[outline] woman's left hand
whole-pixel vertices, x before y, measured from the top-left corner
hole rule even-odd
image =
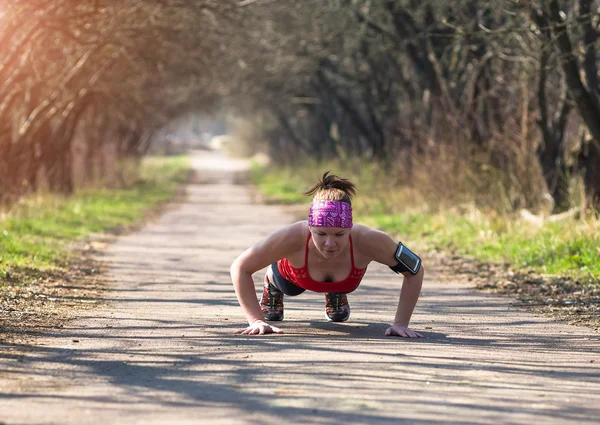
[[[422,338],[423,336],[417,332],[411,330],[407,327],[395,324],[394,324],[385,331],[385,336],[398,336],[408,338]]]

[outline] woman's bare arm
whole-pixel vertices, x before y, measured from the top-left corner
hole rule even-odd
[[[398,305],[394,320],[392,326],[386,330],[386,335],[396,335],[406,337],[422,337],[418,333],[408,329],[409,322],[421,292],[424,274],[424,269],[422,265],[416,276],[408,272],[403,273],[404,277]],[[372,260],[388,266],[394,266],[399,262],[395,257],[395,253],[398,243],[385,233],[365,226],[361,226],[357,228],[357,244],[362,253]]]
[[[306,222],[299,222],[283,228],[273,233],[246,250],[233,262],[230,271],[237,298],[250,326],[240,333],[270,333],[274,327],[271,327],[265,323],[257,297],[252,275],[259,270],[303,248],[306,231]]]

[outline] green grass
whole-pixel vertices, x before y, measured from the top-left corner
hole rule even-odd
[[[600,283],[600,223],[596,220],[567,220],[560,223],[546,224],[539,228],[517,219],[501,218],[491,219],[485,215],[475,218],[467,217],[451,211],[443,214],[411,213],[403,213],[395,215],[373,215],[365,217],[366,222],[406,240],[415,240],[424,247],[441,249],[467,256],[471,256],[483,261],[510,263],[513,269],[529,269],[546,274],[568,276]]]
[[[258,165],[254,164],[251,170],[252,181],[257,185],[262,194],[266,196],[267,200],[272,200],[278,203],[287,204],[291,204],[309,202],[308,198],[302,194],[303,190],[298,190],[304,180],[289,170],[282,169],[277,173],[264,173],[262,168]]]
[[[0,279],[5,278],[14,270],[47,271],[65,267],[71,255],[68,245],[97,233],[123,229],[140,221],[149,209],[172,197],[177,186],[186,181],[190,165],[189,158],[185,156],[176,157],[150,157],[143,160],[140,169],[140,179],[132,188],[115,190],[101,189],[81,191],[72,196],[64,197],[53,195],[36,196],[25,199],[0,216]]]
[[[540,227],[525,221],[514,215],[499,215],[492,211],[486,213],[473,207],[432,212],[424,208],[418,209],[408,201],[412,195],[399,187],[393,195],[377,175],[377,170],[355,166],[349,169],[339,164],[333,164],[335,171],[357,183],[358,194],[353,206],[356,222],[379,228],[389,234],[423,250],[438,249],[478,259],[482,261],[509,263],[514,270],[530,269],[545,274],[567,276],[600,285],[600,222],[596,217],[583,220],[568,219],[554,223],[547,223]],[[299,194],[313,184],[324,168],[312,165],[293,171],[277,168],[261,169],[257,166],[253,173],[253,179],[263,193],[272,201],[296,199],[307,202],[303,196],[290,193]]]

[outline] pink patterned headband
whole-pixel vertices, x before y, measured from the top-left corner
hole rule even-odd
[[[310,208],[308,222],[309,226],[322,227],[329,227],[352,228],[352,208],[350,204],[340,201],[315,200],[312,203]]]

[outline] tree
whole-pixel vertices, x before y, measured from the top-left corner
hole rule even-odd
[[[103,145],[116,145],[112,151],[121,156],[138,156],[144,152],[150,134],[170,119],[186,110],[208,108],[216,102],[220,80],[233,59],[229,57],[222,59],[223,37],[235,29],[238,9],[234,0],[227,0],[217,3],[210,0],[183,1],[169,0],[108,2],[89,0],[73,3],[66,0],[40,0],[29,2],[15,0],[5,3],[3,20],[10,23],[0,31],[0,41],[8,48],[0,63],[0,144],[1,200],[10,201],[38,187],[42,179],[52,190],[68,192],[73,190],[74,137],[78,134],[87,146],[85,161],[99,160],[92,154],[103,151]],[[87,164],[85,168],[94,169],[94,164]]]

